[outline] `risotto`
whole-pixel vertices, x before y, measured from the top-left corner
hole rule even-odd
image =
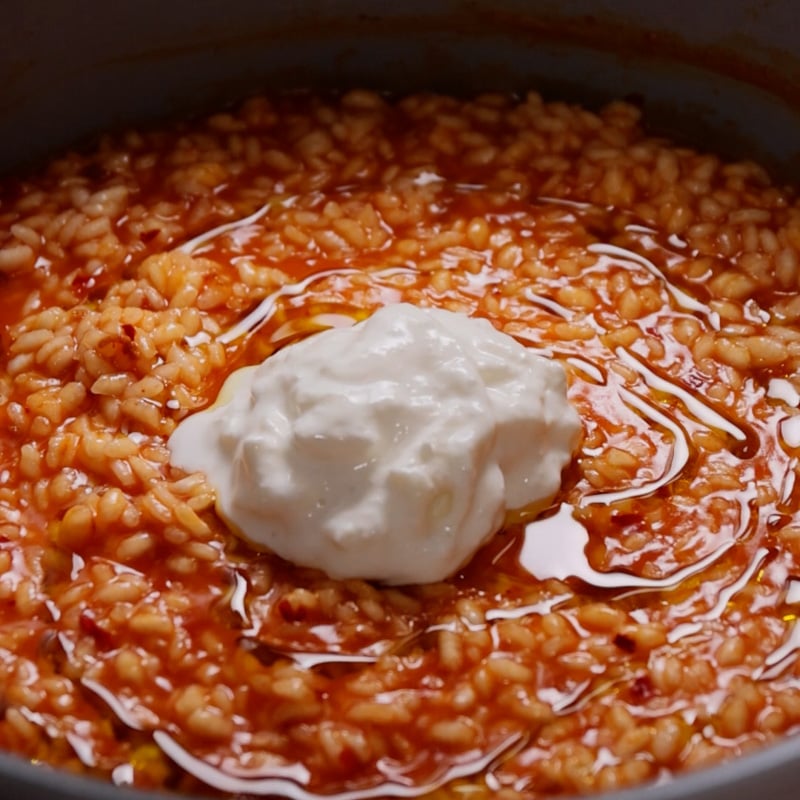
[[[362,90],[336,95],[295,94],[253,98],[235,111],[159,130],[104,137],[93,149],[59,158],[33,176],[5,181],[0,189],[2,365],[0,375],[0,747],[29,759],[124,785],[238,795],[443,796],[534,798],[601,791],[658,779],[742,754],[800,729],[800,504],[794,486],[800,442],[800,205],[754,164],[725,162],[646,134],[634,106],[615,102],[598,113],[529,96],[486,95],[464,100],[423,94],[395,100]],[[228,374],[306,336],[398,301],[475,315],[563,364],[584,431],[555,503],[536,520],[517,516],[449,581],[391,588],[358,580],[339,582],[251,548],[221,524],[206,477],[172,468],[166,441],[183,418],[210,405]]]

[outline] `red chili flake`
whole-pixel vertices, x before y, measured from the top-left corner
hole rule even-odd
[[[128,338],[132,340],[135,338],[136,330],[135,325],[128,323],[123,323],[121,326],[122,331]]]
[[[281,658],[285,658],[284,655],[267,644],[248,637],[240,637],[237,641],[238,646],[255,657],[265,666],[270,666]]]
[[[103,649],[108,649],[112,644],[112,638],[110,632],[101,625],[90,611],[84,609],[79,616],[79,623],[81,630],[94,638],[98,646]]]
[[[53,671],[57,674],[61,674],[67,661],[67,657],[57,633],[55,629],[47,629],[43,633],[39,640],[38,647],[39,655],[49,660],[53,667]]]
[[[140,232],[140,240],[146,244],[150,242],[157,237],[160,232],[160,229],[150,229]]]
[[[301,622],[308,618],[308,609],[301,605],[296,606],[287,598],[282,598],[277,605],[277,609],[286,622]]]
[[[109,336],[97,343],[96,348],[98,355],[110,362],[113,366],[121,371],[129,371],[133,369],[137,360],[137,350],[134,339],[129,330],[123,330],[127,327],[131,329],[135,336],[135,328],[131,325],[126,324],[122,326],[121,335]]]
[[[621,513],[612,515],[611,520],[615,525],[622,527],[631,527],[640,524],[642,521],[642,517],[640,514],[632,513]]]
[[[627,653],[633,653],[636,649],[636,642],[630,637],[624,634],[616,634],[613,640],[615,646]]]
[[[71,282],[72,288],[78,296],[82,297],[86,295],[90,289],[94,287],[95,283],[95,277],[82,273],[78,273],[73,278]]]
[[[630,687],[629,692],[631,700],[635,703],[643,703],[654,695],[655,691],[649,676],[645,675],[640,675],[634,679]]]

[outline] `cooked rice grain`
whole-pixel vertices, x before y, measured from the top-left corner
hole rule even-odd
[[[0,509],[0,680],[5,688],[0,747],[60,766],[110,776],[124,768],[135,785],[207,792],[199,778],[182,772],[152,741],[153,731],[167,731],[192,755],[245,774],[300,761],[310,772],[310,789],[325,793],[378,783],[388,763],[423,784],[449,765],[523,737],[482,773],[433,794],[516,799],[615,789],[736,756],[800,728],[799,664],[793,651],[775,661],[793,626],[785,576],[800,574],[800,541],[793,442],[781,436],[798,412],[766,390],[775,378],[800,391],[800,210],[794,192],[776,187],[757,164],[733,164],[645,135],[637,108],[616,102],[596,112],[539,98],[488,94],[465,100],[427,94],[395,99],[355,89],[338,96],[299,95],[251,98],[238,109],[163,130],[104,136],[94,149],[65,155],[38,174],[0,186],[0,267],[5,283]],[[597,572],[662,580],[724,546],[714,564],[666,592],[615,591],[569,577],[534,579],[519,560],[524,526],[512,523],[452,580],[430,586],[385,588],[354,580],[341,583],[253,550],[220,524],[206,478],[171,468],[166,439],[181,419],[212,401],[228,373],[322,327],[328,313],[361,319],[381,305],[399,300],[486,316],[499,328],[562,359],[585,434],[560,496],[590,533],[587,562]],[[229,343],[217,337],[285,286],[263,327]],[[677,435],[685,435],[690,457],[667,487],[639,492],[666,472]],[[256,222],[204,240],[193,238],[262,210]],[[623,492],[611,502],[584,502],[599,492]],[[331,269],[299,293],[290,285]],[[596,244],[621,248],[599,257]]]

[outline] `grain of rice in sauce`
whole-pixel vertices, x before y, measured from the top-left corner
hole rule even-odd
[[[636,108],[617,102],[596,113],[563,104],[491,94],[466,101],[424,94],[391,101],[367,91],[336,96],[295,95],[252,99],[235,111],[162,130],[105,137],[91,151],[66,155],[31,177],[5,181],[0,192],[3,357],[0,453],[0,746],[27,758],[137,786],[252,793],[293,790],[391,796],[410,784],[444,797],[456,785],[476,797],[539,798],[632,785],[737,756],[800,727],[800,635],[794,625],[800,594],[800,521],[797,499],[800,209],[792,191],[779,188],[753,163],[731,164],[644,134]],[[564,363],[585,438],[552,509],[539,523],[511,522],[459,575],[444,583],[406,588],[334,581],[251,550],[216,519],[206,479],[171,468],[165,442],[179,420],[210,403],[229,372],[342,318],[361,319],[383,304],[403,301],[476,315]],[[270,297],[255,321],[247,315]]]

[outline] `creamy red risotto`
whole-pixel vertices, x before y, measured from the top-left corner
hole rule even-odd
[[[344,94],[257,97],[230,112],[162,129],[113,135],[0,187],[0,398],[0,747],[24,758],[123,785],[239,795],[546,798],[644,783],[738,756],[800,728],[800,502],[794,486],[800,442],[800,205],[753,163],[731,163],[648,135],[634,106],[615,102],[597,113],[528,96],[485,95],[466,100],[423,94],[397,99],[355,90]],[[476,316],[563,366],[583,433],[554,502],[537,517],[516,515],[463,567],[445,582],[394,586],[359,580],[337,581],[258,550],[231,532],[215,513],[215,492],[205,476],[172,467],[167,441],[180,421],[212,404],[226,376],[308,336],[399,302]]]

